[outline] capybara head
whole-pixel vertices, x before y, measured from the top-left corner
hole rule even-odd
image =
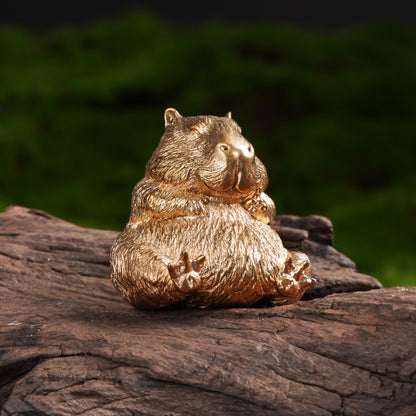
[[[169,108],[165,112],[165,132],[146,167],[146,177],[159,181],[183,186],[188,190],[212,196],[233,200],[243,200],[255,194],[261,193],[267,185],[267,175],[265,167],[255,155],[253,147],[241,134],[241,129],[231,117],[231,112],[224,117],[208,116],[182,117],[177,110]]]

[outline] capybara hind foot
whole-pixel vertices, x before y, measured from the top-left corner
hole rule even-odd
[[[296,252],[291,252],[284,266],[282,273],[282,278],[278,286],[278,292],[284,299],[286,301],[281,303],[291,303],[301,298],[306,289],[311,286],[316,282],[316,279],[311,276],[311,265],[309,259],[304,253]]]
[[[170,263],[168,266],[169,273],[172,280],[176,287],[182,292],[191,292],[198,288],[201,284],[201,278],[199,272],[205,260],[205,256],[200,256],[195,260],[190,260],[188,253],[184,252],[182,255],[182,260],[181,260],[175,264]]]

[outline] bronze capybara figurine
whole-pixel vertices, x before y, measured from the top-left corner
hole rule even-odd
[[[113,284],[132,305],[140,309],[153,309],[174,306],[203,308],[249,306],[261,303],[274,304],[286,304],[296,302],[314,282],[308,257],[304,253],[286,251],[277,233],[266,224],[275,216],[274,202],[264,193],[268,180],[265,167],[255,155],[253,147],[241,134],[241,129],[229,113],[224,117],[207,116],[183,117],[174,109],[167,109],[164,116],[166,130],[147,165],[144,178],[133,189],[129,222],[111,248],[111,276]]]

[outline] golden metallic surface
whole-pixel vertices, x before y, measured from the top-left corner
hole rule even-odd
[[[112,282],[132,305],[140,309],[153,309],[173,306],[196,307],[217,307],[250,306],[256,304],[286,304],[296,302],[314,282],[308,257],[302,253],[288,251],[283,247],[280,236],[266,224],[275,216],[275,204],[264,192],[268,182],[266,168],[255,155],[253,147],[241,134],[241,129],[228,113],[223,117],[205,116],[183,117],[174,109],[166,109],[165,114],[165,132],[146,167],[145,176],[135,187],[132,195],[130,219],[124,231],[112,246],[110,257]]]

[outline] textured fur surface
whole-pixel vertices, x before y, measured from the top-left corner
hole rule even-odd
[[[165,111],[166,131],[146,167],[145,177],[133,190],[130,221],[111,249],[112,281],[126,299],[137,308],[158,308],[178,305],[189,307],[249,306],[262,301],[281,304],[295,302],[313,282],[308,257],[301,253],[290,253],[284,248],[278,235],[266,224],[275,214],[274,202],[263,192],[268,183],[265,167],[255,155],[251,144],[241,136],[241,129],[229,115],[222,117],[207,116],[183,117],[174,108]]]

